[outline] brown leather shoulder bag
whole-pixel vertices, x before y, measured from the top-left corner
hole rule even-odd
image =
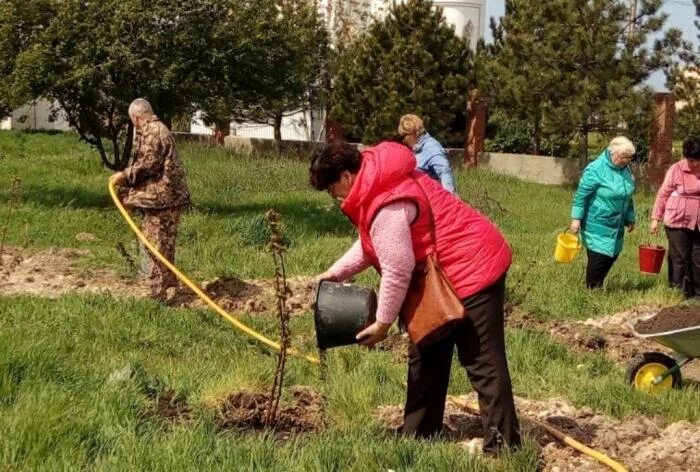
[[[424,261],[418,261],[405,299],[400,312],[400,320],[409,335],[411,342],[419,347],[425,347],[447,336],[455,324],[466,318],[466,312],[451,283],[446,276],[439,263],[437,251],[434,216],[426,192],[417,180],[414,180],[425,196],[429,217],[429,223],[433,246],[432,251]]]

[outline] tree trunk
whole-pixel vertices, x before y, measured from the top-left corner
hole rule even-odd
[[[124,169],[128,164],[131,158],[133,144],[134,132],[134,127],[133,123],[129,120],[128,122],[126,139],[123,147],[119,164],[120,169]]]
[[[533,148],[532,150],[534,155],[540,155],[541,150],[542,132],[542,125],[541,121],[542,121],[540,114],[538,112],[534,125],[533,139],[532,142]]]
[[[585,126],[580,129],[579,134],[579,166],[582,171],[588,163],[588,128],[589,127]]]
[[[273,122],[274,130],[274,145],[276,153],[279,154],[281,153],[281,146],[282,138],[281,134],[282,116],[282,112],[276,112],[274,118],[274,124]]]

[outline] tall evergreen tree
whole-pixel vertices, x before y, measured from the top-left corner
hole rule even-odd
[[[454,31],[442,18],[442,11],[427,0],[409,0],[402,4],[394,3],[383,21],[374,23],[367,32],[342,51],[338,66],[333,78],[333,89],[331,93],[331,117],[341,123],[351,138],[372,142],[395,134],[400,115],[407,113],[415,113],[423,117],[431,133],[441,140],[453,140],[463,137],[463,128],[451,133],[465,109],[471,59],[466,40],[456,37]]]
[[[542,129],[549,128],[562,135],[578,136],[579,144],[578,156],[583,166],[588,160],[588,132],[612,133],[636,120],[649,107],[650,91],[643,83],[653,72],[669,66],[682,43],[679,30],[668,30],[650,49],[647,45],[649,36],[661,33],[667,16],[660,12],[662,0],[640,0],[637,15],[633,18],[634,28],[631,34],[628,2],[620,0],[547,0],[506,0],[506,15],[498,23],[492,25],[496,41],[484,61],[480,83],[486,86],[498,104],[531,121],[534,131],[534,148],[538,148]]]
[[[682,61],[668,73],[668,86],[675,94],[679,105],[674,126],[675,138],[682,138],[691,135],[700,135],[700,48],[688,48],[681,57]],[[700,40],[700,0],[694,0],[696,15],[695,23],[696,31],[696,37]]]

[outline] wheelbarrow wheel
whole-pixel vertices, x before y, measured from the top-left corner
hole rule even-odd
[[[675,371],[661,382],[657,384],[652,383],[655,378],[677,365],[676,361],[672,358],[660,352],[647,352],[633,360],[628,366],[627,375],[628,382],[633,385],[636,389],[648,392],[654,394],[659,394],[672,389],[680,387],[682,380],[680,370]]]

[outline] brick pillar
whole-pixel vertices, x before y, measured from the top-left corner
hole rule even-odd
[[[325,122],[325,128],[326,142],[330,142],[344,139],[344,131],[342,125],[338,122],[326,115]]]
[[[470,167],[476,167],[478,160],[478,154],[484,151],[485,147],[486,121],[486,104],[477,89],[471,90],[467,105],[467,122],[465,131],[464,162],[465,166]]]
[[[651,129],[648,169],[648,178],[651,189],[655,191],[661,186],[666,171],[672,162],[673,125],[675,114],[675,99],[673,93],[654,93],[654,118]]]

